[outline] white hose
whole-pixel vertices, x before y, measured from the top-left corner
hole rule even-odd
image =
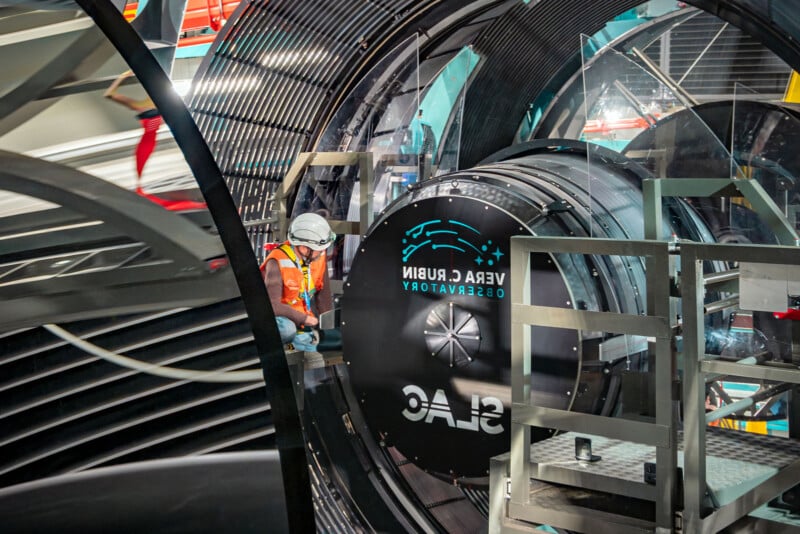
[[[223,383],[264,381],[262,370],[221,371],[205,371],[177,368],[148,363],[122,355],[111,352],[82,339],[54,324],[46,324],[42,326],[54,335],[88,353],[120,366],[141,372],[161,377],[179,380],[187,380],[201,382]]]

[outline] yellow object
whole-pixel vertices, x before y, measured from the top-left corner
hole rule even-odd
[[[766,421],[750,421],[745,423],[745,430],[748,432],[758,434],[768,434]]]
[[[784,97],[784,101],[788,103],[800,103],[800,76],[797,71],[792,71],[785,93]]]

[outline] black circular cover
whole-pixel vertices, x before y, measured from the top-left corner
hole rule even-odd
[[[403,455],[425,469],[453,476],[483,476],[488,472],[489,457],[509,451],[510,395],[510,289],[509,252],[510,236],[529,233],[518,220],[495,205],[479,199],[453,195],[411,201],[375,225],[358,252],[345,287],[343,306],[343,346],[353,388],[370,431],[384,444],[396,447]],[[532,332],[533,368],[532,388],[538,404],[566,408],[577,371],[579,351],[578,332],[548,329],[546,334],[535,328]],[[533,256],[533,303],[572,308],[565,283],[548,255]]]

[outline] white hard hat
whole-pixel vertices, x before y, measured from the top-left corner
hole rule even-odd
[[[288,235],[289,242],[294,246],[302,245],[317,251],[324,250],[329,247],[334,240],[336,236],[331,230],[327,221],[322,217],[314,213],[304,213],[295,218],[290,225]]]

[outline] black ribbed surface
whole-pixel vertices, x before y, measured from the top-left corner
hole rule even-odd
[[[274,437],[263,382],[214,384],[165,379],[116,366],[73,347],[40,328],[3,334],[0,361],[0,425],[4,430],[0,436],[0,487],[58,474],[135,461],[221,451],[274,448]],[[61,325],[98,346],[147,362],[198,370],[260,368],[249,327],[240,299],[205,307]]]
[[[228,23],[198,72],[189,106],[221,169],[258,255],[264,241],[274,241],[274,195],[280,182],[299,152],[314,149],[334,112],[366,72],[418,30],[423,32],[465,5],[459,0],[402,0],[322,2],[272,0],[243,2]],[[476,2],[481,8],[492,3]]]
[[[283,177],[297,153],[307,147],[309,139],[319,127],[318,120],[331,100],[350,74],[362,64],[376,42],[414,10],[421,10],[431,2],[387,1],[298,2],[293,0],[244,2],[240,9],[240,16],[229,21],[224,39],[208,58],[197,79],[201,84],[192,97],[190,107],[223,172],[234,197],[243,208],[242,216],[245,221],[263,217],[269,207],[260,202],[275,188],[265,182],[277,182]],[[225,88],[233,80],[238,80],[239,86],[235,96]]]
[[[520,120],[528,106],[555,75],[569,62],[575,62],[575,69],[580,68],[580,34],[593,35],[615,16],[641,3],[637,0],[600,0],[591,2],[591,9],[585,0],[543,0],[535,5],[521,3],[502,17],[478,38],[474,45],[476,52],[490,59],[477,70],[471,82],[465,103],[461,150],[461,168],[469,168],[487,156],[512,144]]]
[[[391,50],[392,46],[419,29],[425,30],[465,5],[491,7],[492,3],[421,0],[403,0],[323,2],[267,1],[243,2],[199,71],[190,107],[223,172],[244,221],[254,223],[250,233],[253,242],[263,239],[264,225],[257,224],[271,215],[271,195],[298,152],[311,149],[334,109],[365,72]],[[563,65],[580,66],[580,34],[593,35],[615,16],[642,3],[638,0],[544,0],[530,3],[520,2],[475,37],[474,48],[484,59],[470,82],[465,105],[464,126],[461,133],[460,168],[467,168],[492,153],[509,145],[528,104],[544,89],[558,90],[558,76],[569,76]],[[717,12],[725,21],[742,22],[766,43],[786,42],[793,25],[763,23],[783,11],[768,4],[743,6],[746,2],[698,0],[689,3]],[[453,29],[464,21],[452,19]],[[786,58],[785,48],[778,53]]]

